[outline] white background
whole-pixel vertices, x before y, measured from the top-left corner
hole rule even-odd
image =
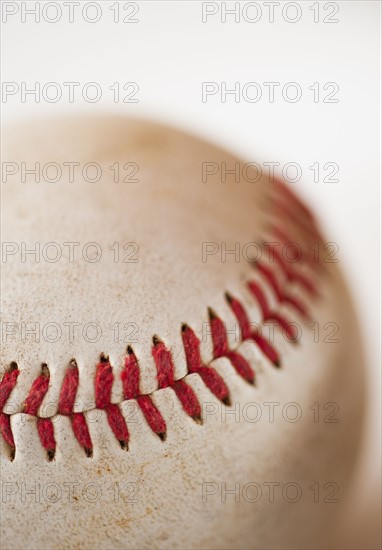
[[[42,87],[48,82],[79,82],[74,103],[69,103],[64,89],[63,98],[56,103],[37,102],[29,95],[23,104],[20,93],[3,97],[2,110],[5,124],[31,115],[79,111],[111,111],[152,118],[184,128],[230,148],[248,160],[260,162],[299,163],[302,171],[301,181],[291,184],[314,208],[329,240],[339,244],[338,258],[354,295],[367,355],[369,418],[360,481],[362,495],[356,498],[354,515],[347,518],[348,544],[357,546],[357,535],[369,529],[368,543],[362,533],[362,544],[377,547],[375,527],[367,522],[366,505],[378,512],[377,483],[380,459],[380,157],[380,2],[374,1],[319,2],[304,1],[274,3],[274,23],[270,22],[270,8],[263,2],[237,2],[237,15],[227,15],[224,23],[224,8],[233,9],[235,2],[211,2],[208,9],[219,11],[202,22],[203,2],[138,2],[137,23],[123,21],[133,10],[132,3],[119,1],[120,22],[114,22],[116,2],[95,2],[101,15],[99,21],[91,23],[84,20],[97,18],[97,10],[87,2],[74,2],[74,22],[69,23],[69,8],[59,1],[63,13],[56,23],[48,22],[59,14],[53,5],[48,10],[44,2],[37,3],[41,19],[38,24],[25,10],[32,9],[36,2],[3,2],[2,75],[3,82],[25,83],[29,89],[38,81]],[[223,81],[230,90],[238,83],[241,91],[246,83],[255,82],[261,86],[262,96],[256,103],[229,95],[223,103],[220,92]],[[138,103],[113,102],[112,83],[133,82],[139,84]],[[98,82],[103,92],[100,101],[92,104],[82,99],[81,90],[87,82]],[[302,89],[302,98],[296,102],[286,101],[281,91],[288,82],[296,82]],[[323,164],[334,161],[339,167],[338,182],[324,182]],[[202,101],[202,82],[218,82],[219,93]],[[334,96],[338,103],[323,102],[330,90],[323,90],[323,84],[333,81],[340,89]],[[278,82],[273,103],[268,100],[268,89],[263,82]],[[315,183],[311,167],[315,162],[321,166],[320,181]],[[316,81],[320,87],[319,101],[315,103],[310,88]],[[18,10],[6,18],[5,10]]]

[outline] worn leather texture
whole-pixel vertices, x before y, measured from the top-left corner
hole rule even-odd
[[[280,303],[267,279],[248,258],[256,248],[244,247],[249,243],[276,242],[271,227],[278,226],[307,248],[316,238],[305,234],[293,218],[272,207],[282,191],[264,175],[255,182],[242,171],[245,162],[206,142],[173,129],[121,117],[69,118],[50,121],[34,121],[4,134],[3,162],[13,163],[14,174],[2,179],[2,242],[16,244],[2,251],[1,279],[2,289],[2,375],[14,361],[20,370],[16,383],[3,408],[14,436],[14,449],[1,437],[1,549],[220,548],[325,548],[350,483],[362,418],[363,380],[359,335],[349,296],[336,263],[311,264],[300,261],[293,266],[317,286],[319,295],[313,296],[297,281],[287,282],[278,263],[267,263],[265,248],[262,257],[289,294],[305,304],[311,319],[304,318],[290,303]],[[224,294],[239,298],[252,322],[264,326],[262,309],[245,284],[250,280],[258,281],[273,309],[298,325],[302,332],[297,344],[290,343],[276,324],[266,322],[282,365],[277,369],[253,340],[241,341],[239,324]],[[155,334],[172,354],[175,380],[185,379],[201,403],[201,421],[196,421],[186,413],[172,387],[160,388],[152,349]],[[167,424],[164,442],[150,428],[135,399],[125,400],[121,377],[128,344],[139,360],[140,394],[149,395]],[[110,402],[119,406],[129,431],[128,449],[122,449],[109,424],[106,411],[96,407],[96,368],[102,354],[112,365],[114,377]],[[92,456],[88,457],[74,435],[70,417],[59,413],[59,397],[68,364],[74,358],[78,366],[79,382],[73,411],[85,414],[93,446]],[[223,404],[196,373],[189,373],[182,338],[182,323],[189,325],[198,337],[204,366],[216,369],[230,390],[230,405]],[[244,356],[255,372],[255,385],[243,380],[226,357],[214,358],[208,323],[208,307],[226,324],[229,346]],[[44,363],[49,371],[49,386],[36,415],[26,414],[23,404]],[[37,431],[37,417],[52,419],[56,444],[54,456],[48,456]],[[86,181],[81,170],[89,163],[97,163],[102,173],[98,181]],[[22,172],[22,162],[27,168],[39,162],[40,182]],[[223,162],[228,170],[239,163],[240,177],[222,177]],[[63,177],[53,182],[54,167],[42,174],[48,162],[60,165]],[[40,243],[40,256],[22,255],[22,242],[28,250]],[[57,243],[62,251],[59,261],[51,261],[58,247],[48,250],[46,243]],[[216,173],[203,178],[206,163],[218,168]],[[64,163],[76,163],[72,179]],[[71,259],[67,243],[77,243]],[[234,249],[239,242],[239,255],[222,253]],[[25,332],[34,325],[38,337]],[[339,331],[332,338],[329,323]],[[207,242],[211,254],[203,258]],[[301,215],[291,202],[296,219]],[[67,323],[73,323],[72,339]]]

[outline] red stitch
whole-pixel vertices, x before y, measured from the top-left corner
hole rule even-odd
[[[272,234],[281,241],[281,245],[284,247],[291,243],[295,243],[297,244],[295,240],[291,239],[290,235],[288,235],[285,231],[280,229],[281,228],[270,223],[270,229]],[[299,254],[297,248],[291,258],[291,261],[302,261],[307,260],[309,263],[311,259],[310,251],[304,250],[300,243],[297,243],[300,245],[302,254],[299,259]],[[274,247],[273,250],[277,250]]]
[[[102,409],[106,408],[109,404],[111,400],[112,384],[113,386],[114,377],[110,363],[106,357],[101,356],[101,361],[97,366],[95,382],[95,393],[96,407]]]
[[[42,373],[37,377],[33,383],[29,393],[24,403],[24,412],[33,416],[37,416],[38,410],[42,402],[44,397],[48,390],[50,374],[47,365],[43,363],[42,368]]]
[[[96,408],[105,409],[107,414],[109,424],[115,436],[123,449],[128,449],[128,445],[129,435],[127,425],[118,405],[110,403],[111,399],[112,386],[114,381],[114,377],[110,363],[107,357],[101,354],[101,360],[97,367],[95,382],[95,386]]]
[[[255,375],[247,360],[243,356],[238,353],[234,351],[230,351],[225,355],[230,361],[238,374],[248,382],[254,384]]]
[[[51,460],[54,458],[56,446],[56,443],[54,435],[54,430],[52,421],[48,418],[37,418],[37,427],[40,440],[42,445],[47,451],[49,460]]]
[[[271,310],[270,309],[265,295],[259,286],[254,281],[250,281],[249,283],[248,281],[248,286],[251,292],[254,296],[258,302],[260,306],[264,320],[268,319],[271,314]]]
[[[122,448],[128,449],[129,432],[124,418],[122,414],[118,405],[114,404],[108,404],[105,408],[107,415],[109,424],[116,438],[119,442]]]
[[[163,440],[166,438],[166,424],[160,412],[155,406],[150,396],[148,395],[140,395],[139,386],[140,373],[139,368],[138,361],[130,345],[127,349],[127,355],[125,358],[125,367],[121,374],[125,399],[131,399],[136,398],[137,402],[149,425],[153,432],[157,434]],[[172,368],[171,364],[169,368]]]
[[[200,342],[192,329],[185,324],[182,324],[182,338],[187,362],[188,372],[199,374],[205,384],[216,397],[228,405],[230,402],[228,388],[223,380],[214,368],[203,365],[200,353]]]
[[[283,295],[281,290],[280,285],[275,275],[271,269],[263,264],[262,262],[257,262],[253,264],[265,277],[268,281],[273,289],[279,301],[282,301]]]
[[[174,367],[171,354],[157,336],[153,336],[153,342],[152,353],[157,369],[157,374],[158,384],[159,388],[165,388],[174,385]]]
[[[140,374],[137,360],[132,348],[128,345],[127,351],[127,355],[125,358],[125,367],[121,374],[122,383],[123,385],[124,397],[126,400],[134,398],[139,395],[139,382]]]
[[[72,428],[75,436],[80,445],[84,448],[85,452],[88,457],[92,456],[92,451],[93,447],[90,435],[84,414],[80,413],[73,413],[73,410],[79,382],[79,378],[78,367],[76,361],[72,359],[66,372],[61,389],[59,401],[58,412],[63,415],[71,417]]]
[[[288,339],[293,343],[297,343],[298,337],[298,330],[296,326],[284,317],[272,311],[272,313],[266,321],[272,321],[276,322],[285,333]]]
[[[157,372],[159,387],[163,388],[171,386],[181,403],[185,412],[191,416],[196,420],[200,420],[200,407],[196,396],[190,387],[174,381],[174,367],[171,354],[157,336],[153,338],[154,344],[152,351],[157,368]],[[196,355],[189,366],[189,372],[199,372],[199,364],[195,365],[198,360]],[[188,352],[193,356],[195,352],[192,346],[188,348]],[[196,354],[198,354],[198,349]]]
[[[72,414],[74,405],[75,399],[77,392],[79,381],[78,367],[74,359],[70,363],[65,375],[62,385],[59,400],[58,413],[68,416]]]
[[[4,375],[1,381],[0,386],[0,412],[3,410],[4,406],[8,399],[12,391],[16,385],[18,376],[20,372],[16,363],[11,363],[8,371]]]
[[[252,328],[251,330],[251,325],[247,316],[242,306],[239,301],[235,299],[228,293],[225,294],[226,298],[232,310],[238,321],[240,327],[241,333],[241,338],[243,341],[251,338]]]
[[[11,427],[10,420],[10,415],[4,414],[6,413],[1,412],[0,415],[0,430],[3,437],[6,442],[10,447],[14,449],[15,447],[14,439]]]
[[[276,313],[271,311],[268,305],[265,295],[259,286],[253,281],[249,281],[248,286],[251,292],[260,304],[263,314],[263,322],[271,321],[275,321],[286,333],[288,337],[291,341],[295,342],[298,335],[296,327],[289,322],[286,318]]]
[[[298,215],[295,211],[290,209],[288,205],[283,201],[279,199],[274,199],[272,202],[272,206],[275,210],[280,212],[282,216],[287,216],[296,227],[299,230],[304,232],[311,238],[315,238],[321,240],[319,235],[316,229],[311,222]]]
[[[275,248],[273,250],[273,256],[276,261],[282,270],[289,281],[294,281],[301,284],[310,294],[318,296],[318,291],[315,285],[304,275],[293,270],[286,258]],[[292,263],[293,259],[290,260]]]
[[[281,366],[281,361],[278,353],[274,347],[270,344],[268,340],[259,333],[253,332],[251,337],[256,343],[263,352],[277,368]]]
[[[299,259],[299,261],[303,260],[307,261],[310,265],[314,265],[315,268],[318,267],[318,269],[323,270],[325,266],[320,262],[316,262],[314,257],[314,253],[313,253],[308,250],[302,250],[302,258]],[[277,227],[271,224],[271,230],[274,235],[281,240],[284,245],[286,245],[291,242],[295,242],[284,231]],[[295,255],[291,260],[298,260],[298,254],[297,249]]]
[[[305,307],[300,300],[296,298],[282,292],[278,282],[272,270],[265,266],[261,262],[257,262],[255,265],[264,275],[266,277],[274,291],[278,300],[282,303],[287,303],[295,309],[304,317],[308,319],[309,316]]]
[[[216,370],[210,367],[200,367],[197,371],[204,383],[215,396],[226,405],[230,406],[231,403],[228,389],[222,378],[220,376],[216,371]]]
[[[84,449],[87,456],[92,457],[93,447],[90,435],[84,414],[82,413],[73,413],[71,416],[71,420],[73,431],[78,442]]]
[[[181,403],[183,408],[188,415],[192,417],[195,421],[200,422],[201,420],[201,408],[198,400],[192,388],[183,380],[177,380],[174,385],[174,390],[177,396]]]
[[[227,335],[223,321],[215,314],[210,307],[208,310],[212,341],[213,343],[213,354],[214,358],[222,357],[229,351]]]
[[[293,220],[295,224],[304,224],[305,228],[315,236],[319,240],[323,240],[317,227],[316,221],[313,215],[309,209],[292,190],[285,183],[280,180],[276,180],[276,185],[286,201],[281,201],[282,208],[285,212],[287,216]],[[301,218],[294,213],[296,207],[304,219],[303,223]]]
[[[226,296],[227,300],[231,307],[239,323],[242,335],[242,340],[247,340],[249,339],[254,341],[275,366],[280,367],[281,363],[279,355],[275,348],[271,345],[265,337],[263,337],[257,329],[252,329],[246,313],[243,307],[239,301],[231,296],[227,292]]]
[[[142,395],[137,397],[137,402],[149,425],[152,431],[157,434],[163,441],[166,436],[166,424],[164,419],[160,412],[153,403],[152,398],[148,395]]]
[[[281,254],[279,250],[275,247],[274,246],[271,250],[272,258],[274,258],[278,264],[281,269],[284,273],[288,280],[292,280],[293,276],[293,272],[290,263],[292,262],[294,263],[297,258],[297,249],[294,256],[289,260],[286,259],[283,254]]]
[[[274,180],[276,188],[296,206],[300,209],[311,222],[314,223],[314,218],[310,210],[303,203],[299,198],[283,181],[276,177]]]
[[[184,324],[182,326],[182,337],[187,363],[189,373],[196,373],[203,365],[203,364],[200,352],[200,342],[198,338],[192,329],[188,325]]]
[[[292,242],[290,238],[285,232],[284,230],[280,229],[281,228],[272,224],[271,224],[270,228],[271,228],[272,233],[277,237],[285,244],[289,242]]]
[[[290,280],[300,284],[302,286],[313,296],[318,296],[319,294],[317,287],[313,283],[313,282],[304,275],[295,271],[293,271],[290,277]]]
[[[285,303],[289,304],[301,314],[306,320],[310,320],[310,316],[306,308],[303,304],[298,298],[290,296],[291,295],[284,295],[282,301]]]
[[[49,386],[50,375],[49,370],[46,364],[43,364],[41,375],[39,375],[33,383],[30,391],[24,403],[24,412],[31,415],[36,416]],[[37,418],[37,429],[41,444],[47,451],[49,460],[53,459],[55,454],[56,442],[55,443],[53,423],[49,418]]]
[[[213,355],[214,359],[221,357],[225,357],[229,359],[238,374],[250,383],[254,383],[255,374],[246,359],[238,353],[233,351],[230,351],[228,347],[228,339],[224,324],[220,318],[219,319],[210,307],[208,311],[213,345]]]

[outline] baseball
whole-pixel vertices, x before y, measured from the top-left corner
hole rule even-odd
[[[111,116],[77,118],[73,116],[15,127],[4,140],[2,194],[2,333],[0,397],[1,509],[1,547],[5,549],[223,549],[327,548],[351,482],[361,428],[363,404],[363,362],[357,325],[332,243],[328,243],[311,210],[291,187],[264,170],[194,136],[150,122]]]

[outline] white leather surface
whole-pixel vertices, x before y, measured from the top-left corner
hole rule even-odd
[[[256,373],[256,387],[250,386],[239,377],[225,358],[212,361],[211,339],[202,342],[202,358],[221,373],[231,392],[232,408],[241,412],[247,403],[258,403],[264,415],[256,424],[230,414],[224,422],[225,408],[194,374],[186,377],[204,407],[210,402],[217,412],[197,424],[187,416],[170,388],[157,390],[156,369],[151,353],[153,335],[157,334],[173,354],[176,380],[187,374],[180,327],[184,321],[201,337],[209,306],[232,328],[236,321],[223,296],[226,291],[241,299],[253,322],[261,322],[260,308],[244,286],[247,279],[261,278],[241,256],[239,263],[228,257],[224,263],[218,253],[202,263],[202,242],[227,243],[227,249],[265,238],[272,218],[269,204],[276,191],[269,182],[222,182],[218,174],[202,183],[201,170],[202,162],[237,162],[227,152],[170,129],[119,118],[40,122],[13,132],[5,142],[4,160],[31,163],[97,162],[102,168],[103,178],[94,184],[78,178],[73,182],[21,182],[18,174],[2,185],[2,241],[19,243],[78,242],[80,251],[86,243],[97,242],[103,251],[101,261],[94,263],[64,258],[58,263],[22,261],[17,253],[2,264],[2,322],[29,323],[79,323],[79,328],[93,321],[100,324],[103,336],[94,344],[79,337],[70,342],[65,335],[56,343],[22,337],[19,332],[2,343],[2,368],[15,361],[22,372],[4,410],[10,415],[17,454],[12,462],[5,442],[1,449],[2,498],[1,507],[1,548],[323,548],[349,482],[356,448],[362,409],[362,364],[350,302],[340,276],[332,263],[326,265],[326,275],[317,269],[309,272],[320,288],[321,297],[313,300],[297,283],[289,290],[306,303],[320,328],[330,321],[339,325],[339,343],[314,342],[313,333],[288,305],[283,310],[304,328],[300,344],[291,346],[277,331],[275,345],[282,355],[283,369],[275,369],[254,343],[244,342],[238,348],[250,361]],[[138,328],[137,342],[131,344],[140,362],[141,394],[150,394],[167,422],[168,432],[165,443],[152,433],[133,400],[126,409],[119,377],[128,341],[115,342],[110,325],[132,323]],[[115,376],[111,402],[120,403],[130,431],[129,451],[123,451],[111,432],[104,411],[94,411],[94,370],[102,352],[110,357]],[[56,414],[59,391],[66,367],[74,356],[79,366],[80,382],[75,411],[85,411],[94,447],[94,458],[87,458],[74,437],[67,418]],[[49,462],[38,438],[34,417],[22,413],[22,404],[43,363],[50,369],[50,386],[38,415],[53,417],[57,447],[55,459]],[[295,483],[302,487],[302,498],[294,504],[279,495],[271,503],[266,495],[254,504],[228,495],[225,503],[218,494],[203,502],[202,492],[207,482],[231,488],[255,481],[263,487],[266,482]],[[292,424],[278,414],[272,423],[266,413],[269,402],[284,405],[295,401],[302,409],[302,419]],[[139,183],[114,182],[110,166],[114,163],[136,162],[139,166]],[[134,242],[139,246],[138,263],[114,262],[110,245]],[[314,502],[311,487],[316,482],[322,486],[331,481],[339,486],[339,503]],[[311,405],[335,402],[339,407],[338,423],[314,422]],[[85,488],[95,483],[98,495],[90,503]],[[49,501],[50,482],[60,494],[56,502]],[[268,285],[262,282],[268,297],[275,300]],[[36,487],[38,496],[23,493]],[[75,498],[68,495],[71,484],[75,489]],[[4,481],[7,489],[16,493],[4,496]],[[229,335],[231,347],[235,347],[234,334]],[[293,234],[293,225],[289,221],[286,227]]]

